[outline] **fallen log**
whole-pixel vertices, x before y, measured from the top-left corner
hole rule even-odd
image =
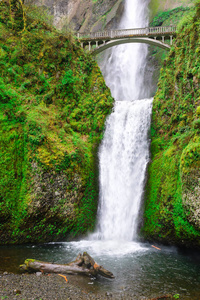
[[[58,264],[46,262],[44,262],[32,259],[26,259],[24,263],[19,267],[22,272],[27,272],[31,273],[41,271],[39,272],[48,273],[53,273],[74,274],[78,274],[83,275],[92,276],[96,277],[98,274],[104,277],[109,278],[114,278],[114,275],[103,267],[97,264],[91,256],[86,252],[84,252],[83,255],[79,254],[75,260],[67,264]]]

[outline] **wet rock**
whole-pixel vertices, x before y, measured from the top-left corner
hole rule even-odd
[[[15,289],[14,292],[14,294],[19,295],[21,294],[21,290],[17,289]]]
[[[3,275],[8,275],[9,273],[8,272],[4,272]]]

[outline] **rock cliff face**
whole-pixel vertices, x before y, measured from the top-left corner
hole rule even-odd
[[[183,19],[179,25],[177,38],[176,42],[169,55],[164,62],[164,66],[161,70],[157,93],[154,100],[151,132],[152,142],[151,147],[152,161],[149,167],[149,178],[147,184],[145,214],[145,222],[143,230],[144,235],[149,239],[176,244],[196,247],[200,247],[200,68],[200,50],[199,46],[200,32],[200,2],[198,1],[196,5],[196,9],[189,14]]]
[[[25,0],[25,3],[35,5],[46,8],[53,17],[53,23],[57,28],[65,30],[67,28],[82,32],[86,31],[95,31],[102,30],[106,28],[115,27],[122,13],[123,9],[124,0],[98,0],[94,1],[90,0],[31,0]]]

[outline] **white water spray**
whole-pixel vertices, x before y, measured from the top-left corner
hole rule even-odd
[[[152,99],[142,99],[148,95],[148,93],[145,88],[144,77],[144,72],[146,64],[146,59],[148,50],[147,45],[141,44],[128,44],[119,46],[106,53],[107,58],[103,67],[101,66],[106,82],[116,100],[114,111],[107,120],[105,135],[99,152],[100,170],[100,201],[98,211],[98,224],[96,233],[97,237],[103,240],[123,240],[130,241],[136,239],[137,221],[144,185],[144,181],[146,168],[149,158],[149,151],[148,130],[150,126],[150,119],[152,104]],[[129,28],[141,28],[148,25],[148,0],[126,0],[125,5],[125,11],[119,27],[124,29]]]

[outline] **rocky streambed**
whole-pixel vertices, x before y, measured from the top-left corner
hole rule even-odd
[[[40,273],[32,274],[23,274],[21,275],[4,272],[3,274],[0,274],[0,299],[19,300],[58,300],[65,299],[63,300],[72,299],[122,299],[126,300],[131,299],[133,300],[148,299],[143,297],[137,297],[126,291],[119,292],[115,293],[106,292],[102,292],[98,290],[88,292],[87,288],[88,287],[84,288],[75,284],[77,276],[67,276],[68,282],[62,277],[57,274],[44,274]],[[154,298],[150,300],[169,299],[173,299],[172,296],[167,297],[167,295]]]

